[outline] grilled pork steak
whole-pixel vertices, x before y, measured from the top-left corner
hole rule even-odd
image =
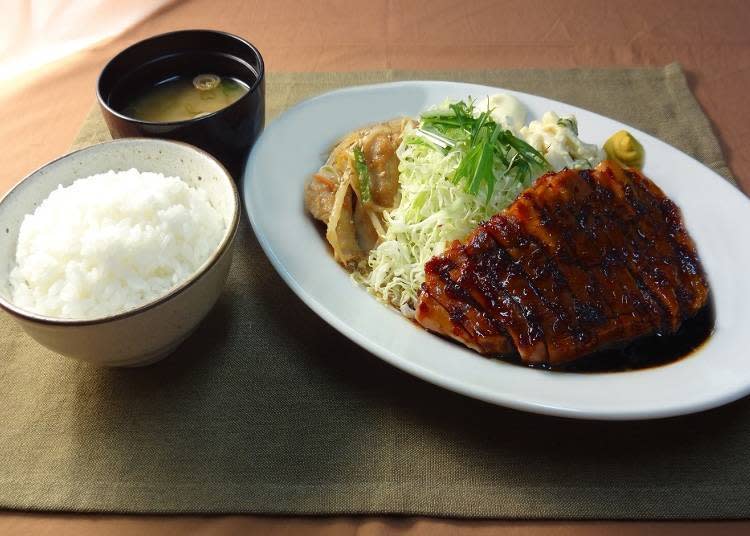
[[[453,338],[483,354],[518,354],[525,363],[554,366],[565,364],[587,354],[651,334],[676,332],[682,322],[696,314],[708,301],[709,287],[694,245],[683,225],[679,210],[652,181],[634,170],[625,170],[609,161],[590,171],[567,170],[542,176],[506,209],[475,229],[463,242],[453,242],[443,254],[430,260],[425,266],[426,280],[422,287],[415,319],[427,329]]]

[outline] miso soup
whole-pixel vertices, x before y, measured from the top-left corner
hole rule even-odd
[[[241,81],[230,77],[222,77],[212,74],[201,74],[194,77],[173,77],[147,89],[133,99],[123,110],[124,114],[140,120],[154,122],[169,122],[187,120],[220,110],[234,103],[249,91],[249,87]]]

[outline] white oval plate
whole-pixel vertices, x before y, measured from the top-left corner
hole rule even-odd
[[[322,318],[347,337],[389,363],[434,384],[485,401],[522,410],[565,417],[618,420],[656,418],[696,412],[731,402],[750,393],[750,249],[745,238],[750,234],[750,201],[713,171],[669,145],[641,131],[583,109],[531,95],[485,86],[445,82],[403,82],[342,89],[297,104],[270,124],[256,144],[248,160],[243,183],[244,202],[257,237],[277,271],[297,295]],[[487,359],[463,347],[422,330],[382,304],[352,282],[345,271],[334,261],[329,247],[303,205],[303,183],[323,163],[335,141],[351,130],[398,116],[417,116],[422,110],[447,98],[479,97],[501,91],[516,95],[527,107],[533,120],[549,110],[577,115],[582,140],[600,144],[615,131],[626,128],[642,142],[647,154],[645,171],[682,209],[687,228],[698,246],[699,253],[709,277],[716,309],[716,331],[708,342],[690,356],[669,365],[631,372],[584,374],[547,372]]]

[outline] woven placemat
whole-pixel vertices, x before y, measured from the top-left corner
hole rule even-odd
[[[567,420],[527,414],[488,405],[429,385],[390,367],[341,336],[305,307],[282,282],[263,254],[247,222],[243,220],[228,284],[219,302],[194,335],[166,360],[148,368],[116,370],[96,368],[49,353],[24,335],[5,313],[0,321],[0,507],[37,510],[157,513],[289,513],[296,514],[391,513],[465,517],[670,519],[677,518],[744,518],[750,516],[750,399],[702,414],[651,422],[610,423]],[[267,88],[270,117],[304,97],[341,86],[390,80],[422,78],[469,81],[527,91],[576,104],[637,126],[685,150],[729,178],[720,149],[678,66],[659,69],[635,69],[445,73],[269,74]],[[108,137],[97,111],[85,124],[77,146]]]

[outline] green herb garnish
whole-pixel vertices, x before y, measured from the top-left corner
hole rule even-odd
[[[228,96],[230,95],[239,89],[239,85],[235,80],[225,78],[221,80],[221,84],[220,86],[224,95]]]
[[[369,171],[365,160],[363,152],[360,146],[355,146],[353,150],[355,166],[359,179],[360,196],[363,203],[369,202],[371,198]]]
[[[466,102],[462,101],[450,104],[448,110],[423,113],[421,129],[429,132],[433,132],[452,141],[457,146],[463,148],[463,156],[451,180],[456,184],[464,183],[466,191],[474,195],[478,193],[482,185],[486,186],[487,202],[491,199],[497,178],[495,169],[501,168],[501,176],[509,176],[522,183],[528,183],[535,176],[551,169],[544,157],[526,142],[515,136],[509,130],[505,130],[491,118],[489,110],[474,116],[474,101]]]

